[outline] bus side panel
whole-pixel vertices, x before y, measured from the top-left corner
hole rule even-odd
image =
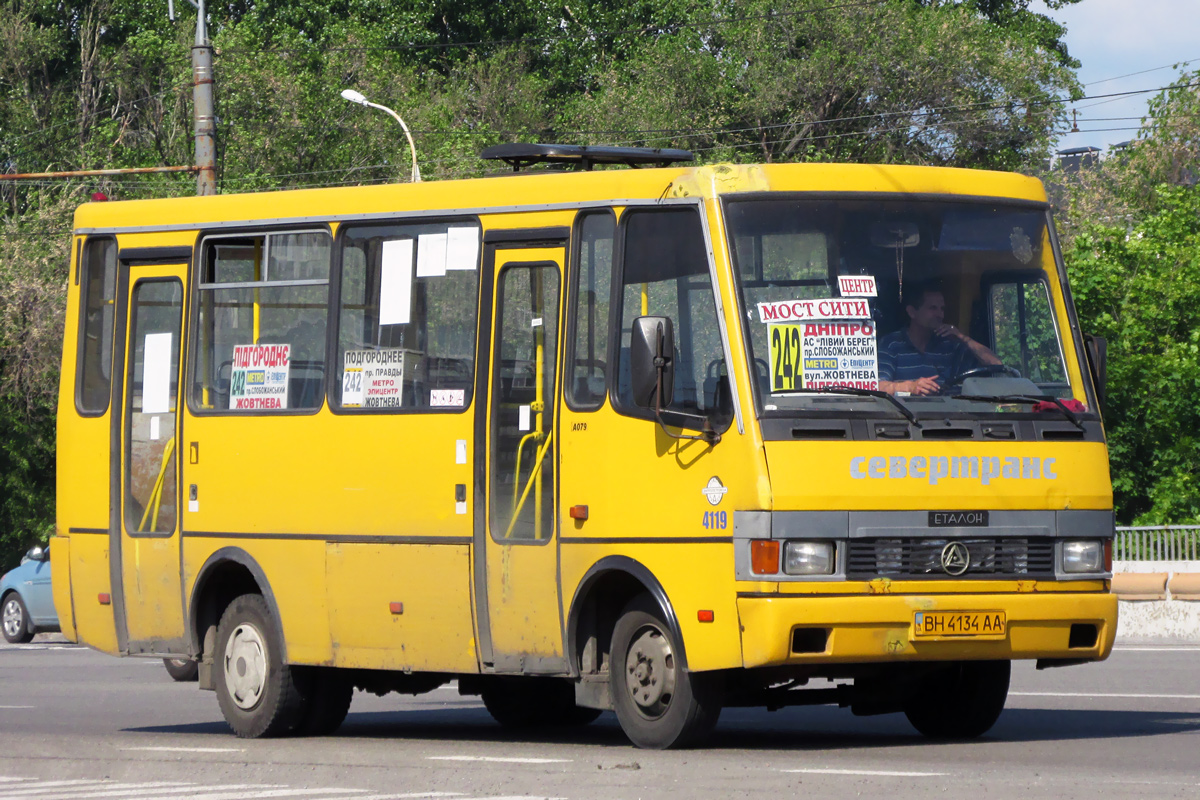
[[[83,534],[77,533],[72,535],[69,550],[69,572],[71,579],[71,593],[74,603],[74,620],[78,640],[97,649],[115,655],[119,652],[116,631],[113,605],[100,602],[100,596],[105,595],[110,598],[112,593],[109,562],[109,536],[105,534]]]
[[[329,542],[326,548],[327,593],[334,665],[340,667],[469,673],[479,671],[472,622],[469,545],[352,544]]]
[[[324,541],[282,539],[254,540],[241,538],[230,539],[190,536],[185,535],[183,542],[184,556],[184,594],[190,598],[194,590],[198,570],[214,552],[226,547],[242,550],[254,560],[262,570],[268,585],[261,588],[274,599],[281,620],[289,663],[328,664],[331,656],[324,586],[325,576]]]
[[[64,637],[71,641],[78,641],[74,618],[70,565],[70,536],[56,536],[51,538],[50,547],[52,556],[51,563],[52,576],[51,585],[53,601],[59,622],[60,630]]]

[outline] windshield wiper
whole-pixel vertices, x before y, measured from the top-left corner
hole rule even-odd
[[[1081,431],[1086,431],[1085,427],[1073,411],[1068,408],[1059,398],[1047,395],[964,395],[960,394],[952,396],[952,399],[995,403],[1016,402],[1027,403],[1050,402],[1076,427]]]
[[[899,400],[892,395],[883,391],[840,386],[827,386],[816,388],[796,388],[789,391],[799,393],[826,394],[839,394],[876,397],[887,400],[891,404],[918,429],[923,428],[914,413]]]

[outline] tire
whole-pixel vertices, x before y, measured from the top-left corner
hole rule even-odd
[[[214,665],[215,688],[224,718],[235,734],[243,739],[287,735],[298,725],[305,715],[308,699],[302,675],[284,663],[273,617],[264,598],[256,593],[238,596],[225,610],[218,625]]]
[[[298,736],[324,736],[334,733],[346,719],[353,698],[354,690],[353,683],[338,670],[314,668],[307,668],[310,674],[305,677],[309,687],[309,695],[306,710],[293,732]]]
[[[173,680],[180,682],[190,682],[198,680],[198,663],[192,660],[183,658],[164,658],[163,662],[166,670]]]
[[[506,728],[527,728],[543,726],[581,726],[589,724],[602,714],[600,710],[577,706],[575,702],[574,685],[568,680],[553,678],[513,677],[494,678],[483,688],[481,695],[485,706],[495,721]]]
[[[923,678],[916,691],[905,703],[904,712],[913,726],[927,738],[944,740],[977,738],[991,729],[1003,711],[1009,689],[1011,661],[990,661],[986,662],[963,662],[931,673]]]
[[[26,608],[20,596],[15,592],[10,592],[0,604],[0,624],[2,624],[4,638],[7,642],[15,644],[22,644],[30,642],[34,635]]]
[[[681,649],[674,633],[662,618],[662,613],[648,597],[642,596],[631,602],[624,610],[615,627],[612,641],[610,668],[610,688],[616,714],[623,730],[635,746],[646,749],[680,748],[698,744],[713,730],[721,710],[721,689],[719,676],[689,672],[678,655]]]

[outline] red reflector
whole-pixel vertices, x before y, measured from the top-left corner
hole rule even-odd
[[[92,192],[91,199],[96,202],[103,202],[109,199],[105,193],[101,192]]]
[[[1104,541],[1104,562],[1103,567],[1105,572],[1112,572],[1113,566],[1113,541],[1109,539]]]
[[[111,597],[109,593],[98,593],[98,600],[99,604],[104,605],[110,605],[111,601]]]
[[[751,544],[751,568],[753,573],[762,575],[777,574],[779,570],[780,543],[776,540],[753,540]]]
[[[588,520],[588,505],[575,505],[570,508],[569,512],[569,516],[574,519],[581,520]]]
[[[710,623],[714,621],[715,616],[713,610],[698,610],[698,621],[704,623]]]
[[[393,614],[403,614],[404,606],[402,602],[392,602],[389,604],[390,612]]]

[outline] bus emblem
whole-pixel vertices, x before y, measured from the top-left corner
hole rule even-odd
[[[955,541],[947,544],[943,549],[941,555],[941,566],[945,573],[951,576],[960,576],[968,570],[971,558],[969,550],[963,543]]]
[[[727,490],[717,476],[712,476],[702,491],[711,505],[716,506],[720,503]]]

